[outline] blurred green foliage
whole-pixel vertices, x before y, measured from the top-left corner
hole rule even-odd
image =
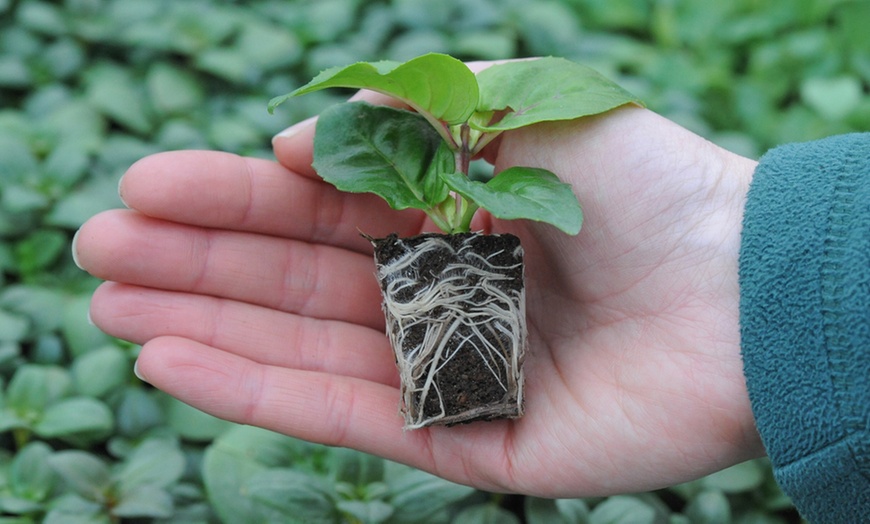
[[[652,109],[738,153],[754,157],[776,144],[870,128],[870,40],[866,36],[870,2],[855,0],[503,0],[265,0],[246,2],[223,0],[0,0],[0,444],[0,523],[210,522],[250,520],[293,521],[293,516],[321,522],[654,522],[790,522],[796,518],[763,461],[750,462],[694,482],[655,493],[582,500],[550,500],[496,496],[454,485],[425,474],[358,453],[319,446],[213,419],[139,382],[130,371],[138,347],[105,336],[87,322],[88,299],[97,282],[76,269],[69,252],[74,232],[88,216],[119,205],[117,182],[129,164],[154,151],[207,147],[268,158],[271,135],[339,100],[347,93],[319,93],[268,115],[265,102],[300,85],[326,67],[362,60],[405,59],[434,50],[470,60],[540,55],[564,56],[595,68],[640,96]]]

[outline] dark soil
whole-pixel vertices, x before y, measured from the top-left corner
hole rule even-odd
[[[445,420],[437,423],[453,424],[518,416],[523,412],[518,391],[505,390],[502,384],[509,384],[508,372],[516,372],[503,367],[492,369],[468,341],[471,330],[462,325],[449,339],[447,349],[449,353],[461,344],[462,350],[445,362],[436,375],[435,386],[442,396],[428,394],[422,407],[425,418],[438,415],[444,408]],[[519,239],[512,235],[483,235],[470,233],[451,235],[428,234],[402,239],[394,235],[374,240],[376,262],[379,266],[388,264],[414,249],[427,239],[436,236],[446,240],[451,247],[427,252],[425,257],[418,257],[410,270],[415,275],[416,285],[407,288],[392,298],[401,302],[411,301],[416,292],[425,288],[435,280],[457,275],[456,263],[482,268],[486,265],[473,252],[489,261],[492,266],[485,266],[490,272],[495,265],[507,279],[489,280],[489,284],[512,296],[523,289],[522,252]],[[405,347],[393,349],[404,354],[420,344],[428,328],[424,323],[405,331]],[[466,311],[488,299],[486,291],[477,286],[479,277],[465,274],[469,286],[477,289],[462,305]],[[484,329],[492,345],[503,350],[506,357],[511,347],[510,337],[496,326]],[[422,389],[425,374],[414,387]],[[420,406],[406,407],[417,413]],[[436,309],[431,315],[437,319],[439,313]],[[415,397],[415,403],[420,404],[420,394]],[[386,290],[386,284],[382,282],[382,289]]]

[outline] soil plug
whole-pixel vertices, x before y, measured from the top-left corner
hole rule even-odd
[[[525,295],[523,276],[523,251],[518,237],[511,235],[489,235],[464,233],[451,235],[426,234],[404,239],[391,235],[383,239],[373,239],[378,279],[381,285],[388,335],[394,349],[402,386],[402,410],[408,430],[436,424],[452,424],[499,418],[516,418],[523,414],[523,360],[526,348]]]

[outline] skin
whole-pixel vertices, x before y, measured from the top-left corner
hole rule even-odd
[[[542,124],[504,134],[484,152],[499,171],[513,165],[547,168],[572,184],[585,210],[583,230],[575,238],[547,225],[523,221],[501,222],[479,212],[473,228],[519,235],[526,250],[529,347],[526,366],[526,416],[516,420],[402,431],[396,367],[386,337],[369,243],[358,235],[414,234],[435,229],[416,211],[395,212],[375,196],[343,194],[319,180],[311,168],[312,122],[301,123],[273,140],[276,162],[205,151],[168,152],[148,157],[133,165],[121,180],[120,193],[129,209],[108,211],[92,218],[79,230],[73,250],[80,267],[106,281],[95,293],[91,307],[92,322],[110,334],[143,345],[136,370],[149,383],[210,414],[316,442],[359,449],[486,490],[554,497],[577,497],[641,491],[677,484],[763,454],[744,384],[739,342],[737,264],[743,206],[755,163],[726,151],[646,109],[631,106],[575,122]]]

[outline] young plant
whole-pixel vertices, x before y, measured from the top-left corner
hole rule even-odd
[[[498,219],[525,219],[549,223],[569,234],[579,233],[583,213],[571,187],[549,171],[530,167],[510,167],[484,182],[469,178],[470,162],[501,133],[541,122],[576,119],[640,101],[590,68],[557,57],[502,63],[475,74],[460,61],[443,54],[428,54],[403,63],[390,62],[362,63],[325,70],[305,86],[270,101],[270,111],[291,97],[333,87],[369,89],[397,98],[411,110],[359,103],[338,104],[320,114],[315,134],[313,167],[323,179],[344,192],[370,192],[383,197],[393,209],[415,208],[424,211],[445,235],[427,234],[402,240],[395,235],[372,240],[383,297],[388,336],[393,346],[402,383],[402,410],[408,428],[522,416],[523,410],[523,364],[526,342],[523,252],[518,238],[512,235],[479,235],[470,232],[473,216],[481,207]]]

